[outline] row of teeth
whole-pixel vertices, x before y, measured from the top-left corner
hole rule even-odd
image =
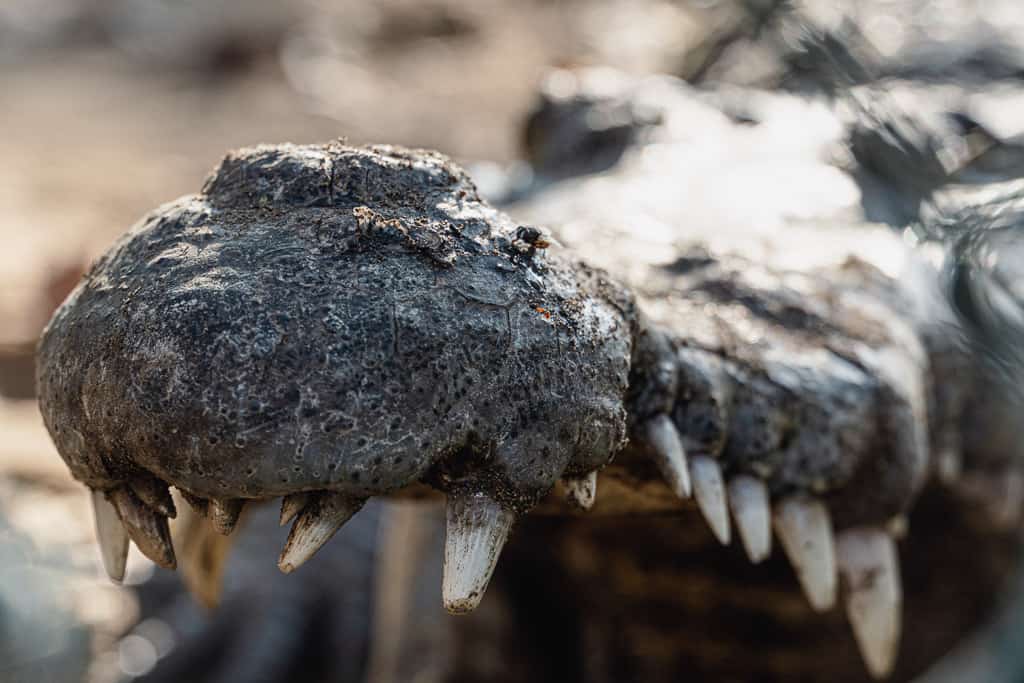
[[[713,457],[698,455],[688,458],[673,422],[663,414],[644,423],[640,435],[650,448],[663,477],[681,499],[692,495],[716,538],[723,544],[730,543],[730,508],[745,551],[752,562],[759,563],[771,555],[772,525],[814,610],[825,611],[836,605],[838,574],[846,584],[846,610],[867,668],[876,679],[887,676],[893,666],[900,636],[902,597],[895,541],[883,528],[853,528],[834,536],[829,511],[821,501],[799,495],[776,503],[774,514],[765,483],[755,477],[740,474],[725,484],[721,467]],[[486,494],[449,496],[442,593],[445,607],[452,613],[467,613],[479,605],[516,515]],[[97,533],[106,572],[117,582],[124,578],[129,538],[157,565],[173,569],[176,564],[167,518],[176,516],[169,490],[155,481],[134,482],[105,492],[93,491]],[[278,562],[279,569],[288,574],[309,560],[366,502],[337,492],[288,494],[282,501],[280,524],[293,523]],[[187,497],[190,503],[208,517],[217,532],[230,534],[242,509],[241,500],[204,500]],[[568,499],[585,510],[596,501],[597,472],[566,481]]]
[[[730,542],[730,509],[746,553],[754,564],[764,561],[771,553],[773,527],[811,605],[818,612],[833,609],[837,598],[838,575],[842,575],[846,588],[846,611],[862,656],[871,675],[876,678],[887,677],[894,665],[901,632],[902,592],[895,541],[887,529],[872,527],[851,528],[834,535],[830,513],[821,501],[799,495],[784,499],[775,506],[774,515],[767,488],[763,480],[741,473],[725,484],[721,467],[715,458],[702,455],[687,457],[678,432],[669,417],[660,415],[643,424],[641,435],[655,456],[655,461],[663,476],[679,497],[688,498],[694,493],[698,507],[718,540],[724,545]]]

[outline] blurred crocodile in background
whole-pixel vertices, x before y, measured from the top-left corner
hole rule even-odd
[[[634,339],[626,414],[632,442],[593,481],[577,470],[556,487],[590,512],[572,515],[558,494],[535,502],[543,514],[519,518],[480,608],[469,617],[446,617],[437,598],[445,521],[422,502],[365,508],[295,576],[279,576],[268,558],[284,537],[264,508],[243,515],[225,575],[222,610],[149,674],[150,680],[678,680],[864,680],[867,675],[840,609],[818,614],[802,602],[781,552],[754,567],[767,551],[761,521],[745,526],[742,503],[733,503],[741,543],[717,547],[734,533],[722,506],[739,498],[735,482],[764,481],[777,515],[814,499],[826,500],[836,532],[845,595],[883,601],[885,617],[858,632],[871,670],[882,675],[893,662],[901,608],[904,634],[893,680],[911,680],[981,624],[996,603],[1017,559],[1016,528],[1022,496],[1014,334],[1018,151],[1014,135],[988,119],[987,97],[1013,94],[1016,72],[1001,69],[979,75],[891,72],[856,53],[856,36],[825,33],[798,44],[797,54],[819,49],[837,69],[779,79],[788,92],[721,83],[694,86],[666,77],[637,79],[594,68],[553,72],[525,135],[535,179],[504,192],[514,224],[509,248],[543,265],[547,252],[565,249],[624,285],[645,316]],[[194,518],[176,540],[179,559],[199,593],[212,602],[226,543]],[[672,495],[686,488],[666,457],[662,414],[681,435],[699,505],[713,532]],[[830,608],[836,592],[816,579],[821,558],[788,546],[783,520],[778,533],[815,607]],[[854,558],[869,557],[869,575],[893,575],[884,551],[842,551],[858,543],[883,547],[898,537],[904,591],[887,586],[879,598]],[[211,187],[263,178],[262,152],[243,154],[221,168]],[[332,170],[345,168],[328,147]],[[533,224],[550,227],[556,246]],[[281,148],[282,159],[307,153]]]

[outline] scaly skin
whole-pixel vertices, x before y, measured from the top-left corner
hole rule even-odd
[[[888,149],[861,118],[844,124],[843,101],[837,115],[817,101],[727,88],[699,91],[670,79],[610,80],[607,74],[585,71],[572,74],[577,90],[566,92],[566,74],[556,97],[585,141],[586,123],[607,110],[634,110],[641,101],[660,126],[637,121],[637,143],[612,172],[558,184],[510,210],[533,221],[551,225],[565,245],[632,287],[641,309],[674,333],[678,344],[692,350],[724,338],[724,365],[757,368],[779,350],[790,368],[806,367],[823,347],[837,360],[856,360],[847,352],[858,337],[882,356],[888,343],[897,358],[918,344],[928,358],[918,378],[925,390],[928,437],[925,441],[922,504],[912,504],[913,456],[896,461],[878,452],[914,432],[906,427],[880,431],[862,470],[842,486],[806,480],[795,488],[823,488],[838,528],[877,523],[905,486],[910,531],[900,553],[905,575],[905,631],[895,680],[910,680],[979,623],[1014,561],[1020,450],[1016,404],[978,367],[975,352],[939,290],[940,274],[923,260],[935,247],[918,257],[885,228],[863,224],[870,219],[902,224],[900,207],[919,202],[922,185],[885,159],[936,155],[944,144],[961,149],[969,146],[916,131],[919,147],[888,132]],[[713,538],[680,531],[676,518],[633,524],[625,520],[552,525],[527,538],[524,530],[515,538],[534,558],[541,548],[568,548],[544,566],[561,568],[563,589],[589,638],[579,657],[586,667],[589,652],[601,652],[601,662],[589,666],[583,680],[862,680],[851,641],[843,637],[838,620],[802,610],[768,587],[785,580],[778,563],[750,568],[736,554],[710,551]],[[745,454],[759,450],[741,410],[719,411],[731,426],[721,454],[736,467],[735,447]],[[739,388],[720,392],[732,407],[749,403],[735,398],[758,391],[750,374],[730,373]],[[880,178],[847,154],[852,148],[900,177]],[[918,124],[912,113],[878,107],[874,124],[894,114],[905,127]],[[819,453],[796,470],[810,472],[830,458]],[[960,157],[952,174],[972,173],[971,159]],[[752,413],[769,421],[783,412],[763,406]],[[867,316],[846,316],[842,301],[852,301]],[[990,209],[979,204],[972,219],[982,224]],[[548,118],[558,118],[558,103],[540,108]],[[896,396],[909,385],[889,374]],[[801,394],[815,396],[814,382],[801,381]],[[868,377],[887,377],[869,365],[859,365]],[[607,492],[611,467],[597,486]],[[675,411],[678,425],[694,410]],[[843,423],[842,411],[832,414],[835,428]],[[759,430],[770,449],[772,430]],[[802,351],[791,340],[811,338]],[[661,103],[665,110],[651,114],[650,103]],[[843,343],[828,340],[839,329]]]
[[[205,499],[268,498],[309,490],[331,490],[362,498],[389,493],[434,474],[446,490],[468,486],[446,471],[446,459],[488,461],[472,475],[511,507],[523,508],[547,491],[564,471],[590,471],[606,463],[624,442],[624,401],[633,326],[628,295],[560,259],[536,257],[518,239],[515,225],[481,203],[466,176],[439,156],[387,148],[361,150],[330,145],[322,148],[263,148],[226,159],[199,197],[180,200],[146,219],[92,269],[50,326],[41,343],[41,405],[56,442],[77,477],[95,489],[108,490],[129,479],[155,477]]]
[[[165,205],[140,223],[96,264],[50,323],[40,344],[39,397],[46,425],[75,477],[109,498],[139,548],[164,567],[176,564],[166,529],[166,485],[175,486],[223,532],[231,532],[243,501],[289,496],[299,514],[280,563],[287,572],[301,564],[371,495],[418,495],[425,484],[450,496],[444,599],[450,611],[466,612],[477,605],[513,518],[533,509],[564,514],[570,507],[548,495],[564,479],[578,504],[589,504],[579,479],[601,469],[591,522],[568,516],[523,523],[510,542],[511,566],[497,579],[512,615],[498,619],[499,633],[543,619],[540,596],[554,590],[571,614],[583,652],[601,652],[606,661],[581,663],[574,680],[677,680],[681,675],[864,678],[839,648],[806,647],[822,618],[803,607],[790,577],[786,593],[765,584],[746,594],[737,587],[759,575],[730,561],[710,572],[678,563],[710,540],[692,521],[665,433],[678,435],[689,456],[698,500],[720,538],[729,531],[700,468],[731,483],[743,475],[768,491],[785,531],[786,511],[822,510],[830,556],[832,527],[840,545],[864,532],[889,542],[888,524],[909,509],[935,470],[934,447],[962,443],[982,404],[969,358],[953,341],[956,329],[928,279],[936,277],[888,233],[787,227],[766,237],[759,220],[724,213],[718,237],[685,247],[706,232],[643,200],[658,196],[676,211],[686,203],[665,190],[665,179],[684,184],[687,178],[627,159],[616,176],[586,180],[534,203],[589,266],[550,244],[542,231],[515,223],[482,202],[463,173],[440,155],[388,147],[331,146],[254,148],[228,156],[199,195]],[[764,642],[770,633],[791,633],[763,658],[730,658],[728,624],[747,625],[735,642]],[[835,601],[834,575],[823,570],[803,582],[820,611]],[[968,443],[965,462],[1004,465],[1011,455]],[[509,667],[506,680],[561,674],[541,671],[552,655],[541,646],[533,672]],[[709,636],[695,640],[690,619],[710,609],[719,618]],[[979,534],[958,507],[942,503],[986,552],[994,535]],[[631,223],[602,207],[630,196],[639,211]],[[473,677],[474,656],[449,661],[446,678]],[[912,646],[917,669],[942,651],[930,641]],[[978,612],[957,608],[947,620],[961,630]],[[667,144],[652,152],[685,164],[680,148]],[[808,179],[823,170],[810,159],[797,159]],[[978,571],[990,584],[1006,563]],[[743,594],[743,609],[720,601]],[[896,598],[882,615],[900,614]]]

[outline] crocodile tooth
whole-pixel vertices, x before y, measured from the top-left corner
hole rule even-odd
[[[687,464],[687,457],[676,427],[667,415],[660,414],[645,422],[642,427],[641,437],[653,451],[655,463],[666,481],[679,498],[689,498],[691,494],[691,482]]]
[[[244,505],[244,501],[240,499],[222,499],[212,498],[209,503],[208,510],[208,515],[214,529],[219,533],[223,535],[229,535],[235,528]]]
[[[727,485],[728,499],[739,534],[749,559],[754,563],[759,563],[768,557],[771,551],[771,508],[767,488],[762,480],[746,474],[742,474],[733,478]]]
[[[584,510],[589,510],[595,502],[597,485],[597,472],[593,471],[582,477],[576,478],[566,478],[565,485],[567,498],[575,505]]]
[[[450,496],[447,505],[447,526],[442,588],[444,606],[450,613],[466,613],[476,608],[482,598],[514,519],[514,513],[484,494]]]
[[[785,551],[796,571],[801,584],[813,608],[818,611],[824,611],[834,606],[836,593],[835,550],[830,515],[825,505],[814,499],[795,496],[782,501],[777,507],[773,523]]]
[[[291,573],[314,555],[365,503],[365,499],[358,499],[339,493],[323,493],[315,496],[296,518],[278,561],[278,568],[285,573]]]
[[[168,525],[167,518],[142,502],[128,487],[122,486],[111,491],[107,499],[112,503],[132,540],[142,553],[160,567],[173,570],[177,565]]]
[[[130,481],[129,486],[138,498],[161,514],[172,519],[176,517],[177,512],[167,485],[154,478],[140,477]]]
[[[722,472],[720,465],[714,458],[704,455],[695,455],[690,458],[690,472],[696,499],[698,506],[716,537],[724,546],[730,542],[730,529],[729,518]]]
[[[180,561],[178,567],[182,580],[190,593],[203,606],[211,610],[219,604],[223,586],[223,576],[229,553],[237,536],[225,536],[214,531],[212,521],[195,511],[191,506],[184,504],[178,499],[180,514],[175,524],[171,526],[172,538]]]
[[[279,526],[284,526],[293,520],[306,506],[310,498],[310,494],[306,493],[287,494],[282,500],[279,522]]]
[[[114,581],[120,583],[124,579],[128,549],[129,537],[114,507],[106,498],[104,492],[93,490],[91,494],[94,512],[96,534],[100,548],[103,565],[109,577]]]
[[[846,610],[857,642],[870,674],[877,679],[889,676],[895,662],[901,630],[902,593],[895,542],[884,530],[872,528],[857,528],[838,533],[836,545],[836,560],[847,589]]]

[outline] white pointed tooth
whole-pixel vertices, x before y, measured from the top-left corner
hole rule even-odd
[[[689,461],[690,471],[693,488],[698,506],[716,537],[724,546],[730,542],[730,528],[725,489],[721,467],[714,458],[704,455],[693,455]]]
[[[219,533],[223,535],[229,535],[235,528],[244,505],[244,501],[240,499],[223,499],[213,498],[209,500],[208,515],[214,529]]]
[[[813,608],[818,611],[828,610],[835,605],[836,588],[835,549],[830,514],[822,502],[808,498],[796,496],[783,501],[775,508],[774,525],[785,552],[796,570],[800,582]]]
[[[742,474],[733,478],[727,485],[728,499],[739,534],[749,559],[754,563],[759,563],[768,557],[771,551],[771,509],[767,487],[761,479],[746,474]]]
[[[279,526],[284,526],[293,520],[305,507],[310,499],[310,494],[306,493],[296,493],[285,496],[282,500],[279,522]]]
[[[366,502],[362,499],[357,499],[338,493],[324,493],[315,496],[298,516],[292,528],[278,561],[278,568],[285,573],[290,573],[303,564],[325,544],[343,524],[349,520]]]
[[[588,510],[592,507],[596,499],[597,479],[597,472],[593,471],[579,478],[567,478],[565,481],[566,494],[569,500],[581,509]]]
[[[129,537],[114,507],[106,498],[103,491],[91,491],[94,513],[96,534],[100,548],[103,565],[109,577],[114,581],[120,583],[124,579],[128,549]]]
[[[857,528],[842,532],[837,536],[836,551],[837,563],[847,588],[846,609],[857,642],[870,674],[877,679],[888,676],[894,665],[899,645],[901,628],[902,593],[897,552],[893,539],[884,530],[872,528]]]
[[[641,437],[653,451],[655,462],[663,477],[679,498],[689,498],[691,494],[691,482],[687,459],[678,431],[668,415],[660,414],[645,422],[641,427]]]
[[[466,613],[476,608],[483,596],[514,519],[514,513],[484,494],[450,495],[447,506],[447,524],[442,593],[444,606],[450,613]]]
[[[131,539],[142,553],[160,567],[167,569],[176,569],[176,560],[167,518],[145,504],[125,485],[109,491],[107,498],[114,506],[123,525]]]

